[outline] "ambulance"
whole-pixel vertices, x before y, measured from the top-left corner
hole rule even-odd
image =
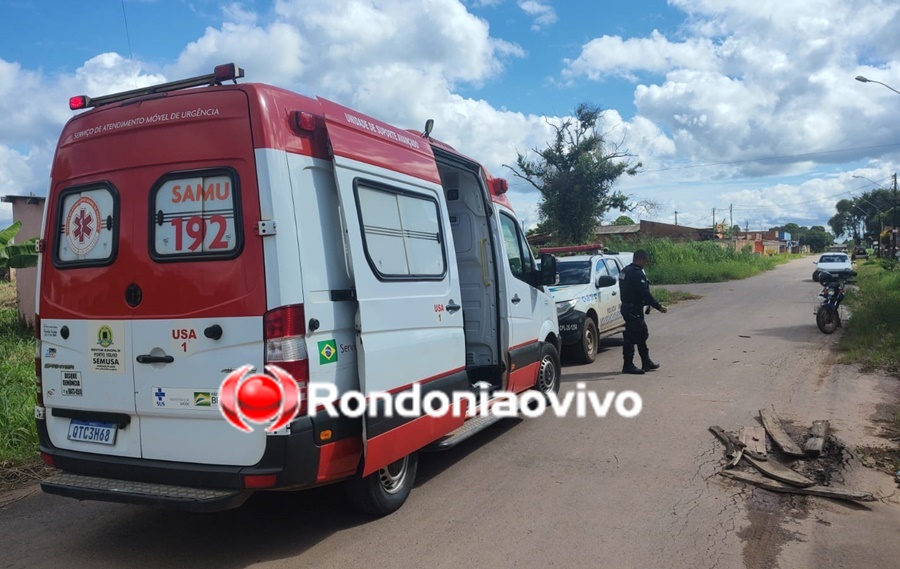
[[[355,391],[369,398],[479,391],[488,406],[500,393],[557,393],[560,380],[560,339],[555,304],[545,288],[556,280],[555,257],[546,254],[538,267],[507,197],[505,180],[491,176],[482,165],[431,137],[432,120],[423,131],[403,130],[326,99],[307,97],[265,84],[238,83],[244,70],[227,63],[206,75],[105,96],[70,98],[70,108],[80,112],[65,125],[55,153],[40,239],[37,294],[36,417],[42,460],[59,470],[41,484],[44,492],[75,498],[208,511],[238,507],[256,490],[300,490],[341,481],[353,506],[378,517],[398,510],[414,485],[419,451],[450,448],[498,419],[490,413],[401,416],[375,413],[333,416],[324,405],[306,409],[309,385],[331,385],[337,395]],[[220,389],[226,376],[245,367],[262,374],[268,365],[286,371],[300,390],[299,413],[283,428],[239,430],[224,418]]]

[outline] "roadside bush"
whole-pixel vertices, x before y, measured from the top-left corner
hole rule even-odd
[[[746,278],[773,268],[779,264],[796,257],[785,255],[771,257],[755,255],[749,246],[745,246],[740,251],[713,241],[677,243],[667,239],[643,239],[636,241],[611,241],[607,246],[614,250],[633,251],[639,249],[647,250],[650,255],[651,263],[647,270],[648,275],[654,284],[680,284],[706,282],[718,282]]]
[[[857,289],[848,292],[847,303],[853,312],[847,332],[842,339],[842,348],[846,350],[845,361],[862,364],[866,369],[883,369],[895,374],[900,373],[900,271],[887,271],[876,265],[867,264],[858,268]]]
[[[34,377],[34,340],[28,332],[20,328],[17,309],[0,309],[0,463],[16,463],[35,458],[37,450],[37,438],[34,420],[35,388]]]

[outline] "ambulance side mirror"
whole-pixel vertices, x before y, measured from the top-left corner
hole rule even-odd
[[[541,255],[540,261],[541,265],[540,270],[540,285],[545,286],[550,286],[556,284],[557,276],[557,268],[555,255],[545,253]]]

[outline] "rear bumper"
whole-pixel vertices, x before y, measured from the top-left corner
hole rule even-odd
[[[331,418],[322,413],[313,417],[302,416],[291,424],[290,434],[285,436],[267,436],[263,458],[253,466],[207,465],[111,456],[60,449],[52,445],[44,420],[37,420],[40,451],[52,458],[54,465],[63,472],[42,483],[42,489],[48,493],[77,498],[169,507],[185,510],[212,511],[233,508],[241,505],[253,491],[244,487],[244,477],[250,475],[275,475],[275,485],[265,489],[309,487],[332,481],[346,475],[323,464],[323,447],[315,443],[322,429],[330,429],[335,434],[331,442],[361,437],[361,426],[357,421]]]

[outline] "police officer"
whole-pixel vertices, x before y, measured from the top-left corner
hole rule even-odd
[[[646,341],[650,335],[644,317],[643,307],[648,305],[647,314],[650,306],[663,313],[667,313],[667,308],[661,305],[652,295],[649,288],[649,282],[643,270],[649,263],[649,254],[644,250],[636,250],[633,255],[633,261],[621,272],[619,284],[622,302],[621,312],[626,324],[623,346],[623,373],[634,374],[639,374],[658,369],[660,365],[651,361]],[[641,359],[641,367],[637,367],[633,361],[636,346]]]

